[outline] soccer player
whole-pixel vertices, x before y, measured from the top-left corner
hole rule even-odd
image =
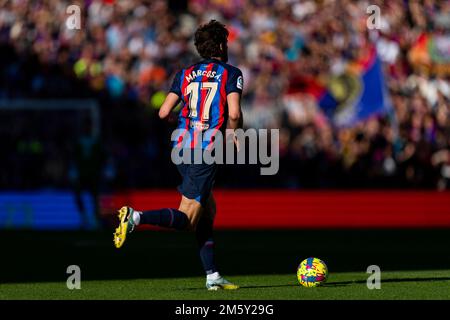
[[[194,148],[199,146],[194,136],[207,132],[229,132],[242,127],[242,119],[240,102],[243,86],[242,72],[237,68],[226,63],[228,59],[227,46],[228,31],[224,25],[212,19],[210,22],[199,27],[195,33],[195,46],[203,60],[178,72],[175,77],[170,91],[160,109],[159,114],[161,119],[168,117],[171,111],[181,101],[182,107],[179,113],[179,120],[178,129],[186,130],[174,143],[174,147],[180,145],[180,141],[186,138],[186,134],[192,138],[187,139],[188,143],[183,143],[183,148]],[[130,207],[122,207],[119,211],[120,223],[114,235],[114,243],[117,248],[121,247],[125,241],[127,234],[133,231],[136,226],[143,224],[155,225],[180,230],[186,230],[195,232],[198,244],[201,261],[206,273],[206,286],[207,290],[229,289],[238,289],[238,286],[224,279],[219,273],[214,261],[213,225],[216,209],[216,205],[212,192],[213,185],[218,164],[208,164],[203,161],[200,163],[181,163],[176,166],[182,177],[182,182],[178,189],[181,194],[181,201],[178,209],[174,208],[168,208],[146,211],[137,211]],[[203,139],[200,147],[207,150],[212,140]],[[239,148],[233,133],[231,137]]]

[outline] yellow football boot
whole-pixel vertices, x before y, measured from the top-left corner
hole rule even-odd
[[[239,286],[234,284],[227,280],[222,277],[219,278],[215,280],[207,280],[206,285],[207,290],[211,291],[224,290],[235,290],[239,289]]]
[[[121,248],[124,243],[126,239],[127,233],[131,233],[134,230],[135,226],[132,216],[134,211],[131,207],[124,206],[117,212],[119,212],[118,216],[120,221],[119,225],[116,229],[114,235],[114,244],[117,249]]]

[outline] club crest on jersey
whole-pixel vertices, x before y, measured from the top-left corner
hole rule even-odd
[[[236,85],[238,89],[242,90],[243,88],[243,77],[241,76],[239,76],[237,80],[237,84]]]
[[[193,70],[189,75],[185,77],[186,81],[190,82],[194,80],[195,78],[200,77],[206,76],[208,78],[214,78],[219,81],[222,74],[219,74],[215,71],[197,70]]]

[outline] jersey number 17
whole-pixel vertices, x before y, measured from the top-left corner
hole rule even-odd
[[[205,121],[209,120],[209,112],[216,93],[217,92],[218,84],[217,82],[192,82],[185,88],[185,96],[189,95],[189,118],[197,118],[197,107],[199,96],[200,90],[207,90],[205,99],[203,102],[203,109],[201,105],[199,110],[204,110],[200,116],[200,121]]]

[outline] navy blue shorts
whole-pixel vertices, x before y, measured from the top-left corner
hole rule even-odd
[[[213,185],[215,180],[215,176],[217,171],[217,164],[204,164],[206,163],[198,164],[182,164],[177,165],[177,168],[182,177],[182,183],[178,187],[179,192],[186,197],[190,199],[194,199],[204,206],[208,198],[211,193]]]

